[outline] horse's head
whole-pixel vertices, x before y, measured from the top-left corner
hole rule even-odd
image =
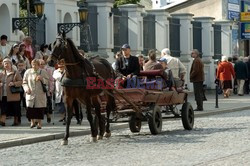
[[[58,35],[55,42],[53,44],[52,49],[52,53],[49,59],[48,58],[48,63],[50,66],[54,66],[59,60],[64,59],[64,52],[66,52],[67,46],[67,41],[66,36],[64,31],[63,33]]]

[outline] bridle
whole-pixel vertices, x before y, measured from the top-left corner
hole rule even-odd
[[[61,56],[64,48],[65,50],[67,47],[67,40],[65,39],[60,38],[62,37],[58,37],[55,39],[60,40],[60,50],[59,48],[60,52],[56,54],[54,53],[52,53],[52,57],[53,55],[55,60],[56,58],[56,62],[57,61],[62,59]],[[80,61],[72,63],[64,63],[65,66],[72,66],[76,65],[80,63]],[[57,45],[56,47],[58,47]]]

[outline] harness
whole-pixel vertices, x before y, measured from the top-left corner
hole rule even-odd
[[[87,86],[87,82],[86,79],[82,78],[83,79],[71,79],[66,77],[62,77],[61,81],[59,82],[61,82],[61,86],[66,87],[75,87],[84,88]]]
[[[61,86],[66,87],[73,87],[86,88],[87,84],[87,83],[86,76],[92,75],[87,71],[85,67],[84,66],[84,71],[86,72],[84,73],[82,73],[83,77],[78,79],[73,79],[66,77],[65,78],[66,68],[62,75],[60,82],[61,82]],[[92,73],[93,73],[93,77],[97,77],[98,79],[99,75],[100,74],[97,74],[96,70],[91,60],[89,60],[91,66],[93,70]],[[66,66],[73,66],[78,64],[81,62],[78,62],[74,63],[65,63]],[[97,56],[90,58],[93,59],[97,57]],[[83,61],[87,59],[82,59]],[[84,74],[85,76],[85,73],[87,74],[86,75],[85,77]]]

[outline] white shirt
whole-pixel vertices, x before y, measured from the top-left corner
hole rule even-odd
[[[2,46],[1,50],[4,55],[6,54],[6,46]]]
[[[4,57],[8,56],[9,53],[11,49],[11,46],[7,44],[4,46],[0,44],[0,56],[1,54],[2,58],[6,58]]]
[[[53,73],[53,77],[55,80],[55,103],[60,103],[63,95],[63,87],[61,85],[61,81],[60,83],[62,76],[62,74],[59,70],[60,69],[55,70]]]
[[[167,55],[165,55],[163,56],[167,59],[167,63],[169,64],[167,64],[169,69],[171,69],[172,73],[174,78],[180,78],[180,75],[186,74],[186,69],[184,65],[182,63],[178,58]]]

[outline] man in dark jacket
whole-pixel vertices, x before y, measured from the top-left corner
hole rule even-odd
[[[124,56],[119,57],[116,61],[116,72],[118,76],[119,77],[126,81],[127,80],[132,78],[133,76],[135,79],[135,76],[139,75],[140,71],[140,67],[139,62],[137,57],[131,55],[131,53],[130,46],[128,44],[124,44],[121,49],[122,49],[122,55]]]
[[[238,89],[238,94],[239,96],[243,96],[244,94],[244,90],[243,90],[245,82],[245,81],[248,77],[248,70],[247,66],[243,61],[243,57],[239,57],[239,59],[235,64],[234,68],[236,76],[238,88],[237,91]]]
[[[196,49],[194,49],[191,54],[191,57],[195,59],[194,60],[191,67],[190,76],[190,82],[194,83],[193,84],[194,93],[197,106],[197,109],[193,110],[196,111],[203,111],[203,103],[204,93],[203,89],[204,73],[204,65],[199,56],[199,51]]]

